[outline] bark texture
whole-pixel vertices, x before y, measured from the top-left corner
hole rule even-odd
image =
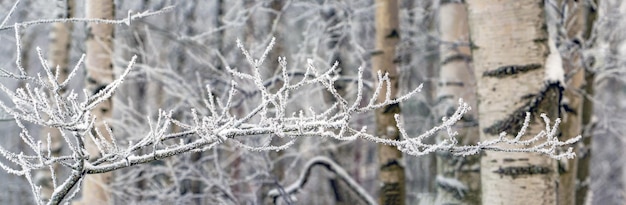
[[[374,76],[378,71],[389,74],[391,90],[383,90],[378,97],[378,102],[383,102],[388,91],[392,100],[396,97],[398,89],[398,72],[394,61],[396,46],[399,40],[398,2],[395,0],[376,0],[376,47],[377,53],[372,56]],[[404,165],[401,163],[402,159],[402,154],[396,147],[383,145],[379,145],[378,153],[379,173],[379,179],[381,184],[381,188],[379,194],[379,203],[388,205],[405,204],[405,182]],[[376,111],[376,135],[388,139],[399,139],[399,132],[393,115],[400,113],[399,105],[395,104],[387,106]]]
[[[437,111],[438,118],[451,115],[456,109],[458,105],[458,99],[461,98],[471,106],[476,107],[476,86],[471,65],[471,53],[469,43],[469,29],[467,23],[467,12],[466,5],[461,1],[445,1],[440,5],[439,16],[439,29],[442,42],[440,46],[440,65],[439,80],[437,92]],[[448,152],[438,152],[437,157],[437,196],[436,203],[441,204],[480,204],[480,156],[457,157],[452,155]],[[460,133],[457,137],[462,144],[476,144],[479,139],[478,125],[475,108],[465,115],[462,122],[457,123],[456,130]]]
[[[582,205],[589,201],[590,184],[590,164],[591,154],[592,132],[594,125],[593,119],[594,115],[594,108],[593,104],[594,90],[595,74],[590,67],[590,60],[583,58],[582,64],[585,69],[584,78],[584,85],[582,92],[584,94],[581,117],[582,128],[581,133],[583,137],[582,144],[577,152],[578,163],[576,177],[576,188],[575,199],[576,205]],[[583,48],[588,48],[593,46],[593,42],[589,41],[595,21],[598,15],[597,6],[600,0],[589,0],[582,4],[581,7],[582,17],[584,22],[582,36]]]
[[[560,0],[555,2],[555,5],[548,6],[547,12],[551,12],[556,7],[560,11],[550,14],[561,18],[551,19],[556,27],[551,31],[555,34],[551,34],[559,48],[563,57],[563,64],[566,75],[566,89],[564,90],[563,113],[563,122],[560,128],[562,132],[562,140],[566,140],[581,134],[583,131],[583,118],[584,114],[583,105],[583,101],[585,97],[585,88],[592,85],[585,83],[585,77],[587,73],[584,67],[582,56],[581,56],[584,45],[588,38],[588,26],[587,16],[588,8],[585,2]],[[559,181],[558,204],[569,205],[577,203],[577,184],[578,166],[580,158],[564,160],[559,161]],[[581,153],[581,149],[585,147],[578,147],[577,153]],[[584,202],[584,197],[578,199]],[[556,15],[561,12],[564,15]],[[580,165],[588,166],[588,163]]]
[[[544,83],[545,72],[544,67],[549,51],[543,0],[526,1],[508,0],[468,0],[468,19],[471,31],[475,76],[477,80],[478,112],[481,140],[495,139],[502,131],[514,136],[521,128],[527,111],[531,113],[532,119],[524,139],[533,136],[545,127],[539,116],[543,112],[551,118],[559,117],[558,109],[562,87],[557,83]],[[487,151],[482,154],[481,166],[482,204],[557,204],[557,168],[555,160],[548,157],[532,153],[508,153]]]
[[[86,85],[87,89],[93,93],[97,93],[114,80],[114,74],[112,60],[114,24],[105,24],[89,23],[87,28],[88,32],[86,42],[86,59],[85,63],[87,68]],[[112,200],[107,185],[111,181],[112,173],[108,173],[87,175],[83,181],[82,193],[82,197],[76,204],[110,204]],[[114,0],[88,0],[86,3],[86,12],[87,18],[113,19],[114,15]],[[107,140],[111,140],[103,122],[112,117],[112,100],[107,100],[95,107],[92,113],[97,119],[95,127],[103,136]],[[90,156],[96,156],[100,154],[93,141],[87,139],[85,142],[87,150]],[[95,134],[95,130],[91,133]]]

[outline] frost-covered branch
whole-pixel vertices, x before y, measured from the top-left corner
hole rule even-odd
[[[122,19],[104,19],[82,18],[76,18],[54,19],[40,19],[36,20],[17,23],[12,26],[5,26],[4,24],[10,15],[8,15],[4,22],[0,26],[0,31],[9,29],[13,29],[19,27],[25,27],[33,25],[41,24],[62,23],[74,23],[78,22],[89,23],[119,24],[130,25],[134,20],[152,16],[161,14],[172,11],[176,6],[168,6],[156,11],[146,11],[135,13],[129,10],[127,17]]]
[[[32,183],[31,171],[39,169],[47,169],[54,164],[59,164],[72,170],[72,174],[60,184],[55,183],[54,192],[49,203],[54,204],[67,200],[77,188],[76,184],[87,174],[102,173],[158,160],[188,152],[203,152],[227,142],[244,149],[255,151],[277,151],[286,149],[294,144],[295,140],[303,136],[322,137],[344,140],[364,139],[372,142],[391,145],[406,153],[417,156],[439,151],[449,151],[458,155],[476,154],[482,150],[491,150],[513,152],[537,152],[556,158],[575,156],[571,149],[564,153],[559,153],[557,148],[573,144],[578,138],[562,142],[555,137],[559,119],[552,127],[547,116],[542,116],[546,124],[546,129],[536,136],[527,140],[522,139],[531,117],[526,118],[525,125],[515,138],[509,140],[504,132],[498,139],[483,142],[470,146],[458,146],[452,126],[471,108],[460,100],[460,106],[452,116],[443,119],[442,124],[416,137],[408,136],[400,118],[396,116],[397,125],[403,138],[399,140],[382,139],[369,133],[365,127],[357,128],[350,127],[352,118],[358,114],[373,111],[388,105],[400,103],[417,94],[421,87],[392,100],[388,94],[382,102],[375,101],[381,93],[389,93],[390,83],[378,83],[370,100],[364,99],[363,68],[358,68],[356,100],[350,101],[339,94],[334,85],[339,78],[336,74],[337,64],[327,71],[318,70],[310,59],[303,74],[298,78],[291,75],[285,58],[278,58],[283,82],[275,91],[266,87],[267,80],[261,77],[260,71],[273,45],[273,40],[260,58],[256,59],[238,42],[239,47],[251,69],[247,72],[234,68],[226,67],[226,71],[236,79],[230,82],[230,87],[224,95],[216,95],[216,91],[207,83],[206,88],[206,97],[203,101],[203,106],[189,110],[192,119],[176,119],[171,111],[159,110],[156,120],[146,117],[151,129],[136,141],[123,141],[117,138],[107,124],[108,141],[100,131],[94,128],[95,117],[90,112],[97,104],[109,99],[132,69],[136,58],[132,58],[127,68],[119,78],[94,95],[84,91],[81,95],[72,90],[66,93],[60,93],[76,75],[71,74],[65,82],[58,82],[58,73],[53,72],[39,50],[39,58],[45,72],[34,76],[2,70],[2,76],[25,81],[25,86],[14,90],[0,84],[0,89],[12,102],[0,102],[0,107],[13,117],[22,130],[19,135],[30,149],[15,153],[0,147],[0,154],[14,165],[0,164],[5,171],[28,178],[31,183],[35,197],[39,199],[39,187]],[[287,107],[302,102],[292,99],[292,94],[298,90],[309,89],[313,86],[321,87],[330,93],[336,103],[326,108],[312,108],[289,113]],[[71,151],[63,156],[51,156],[50,148],[42,147],[43,143],[30,135],[23,122],[57,129],[63,134],[64,144]],[[261,99],[248,113],[238,115],[230,112],[241,95],[237,89],[241,82],[248,82]],[[261,144],[246,144],[245,139],[251,136],[264,136],[287,139],[284,144],[270,144],[271,140]],[[427,144],[422,141],[443,129],[448,133],[449,138],[437,144]],[[91,156],[85,150],[85,140],[90,140],[98,147],[99,155]],[[376,80],[390,82],[387,74],[377,73]],[[530,148],[506,148],[501,144],[526,145]],[[76,73],[83,63],[82,58],[71,73]]]
[[[443,118],[441,124],[432,128],[421,135],[411,138],[407,134],[397,114],[396,119],[402,137],[405,139],[401,141],[381,141],[381,143],[388,143],[397,146],[400,151],[417,156],[427,154],[436,151],[448,151],[455,155],[464,156],[477,154],[483,150],[488,150],[506,152],[532,152],[544,154],[554,159],[573,158],[575,155],[571,146],[565,152],[561,152],[559,148],[566,147],[572,145],[581,139],[580,135],[563,142],[558,139],[557,129],[561,121],[558,117],[552,126],[550,120],[545,114],[540,114],[545,124],[545,129],[529,139],[524,139],[525,133],[529,128],[531,118],[531,114],[527,112],[526,117],[520,130],[513,139],[509,139],[506,132],[499,133],[498,138],[479,142],[475,145],[469,145],[457,146],[458,140],[454,137],[458,134],[452,129],[452,125],[460,120],[463,114],[471,108],[460,99],[458,108],[452,116]],[[423,144],[422,142],[425,138],[429,137],[442,130],[446,131],[448,137],[437,144]]]
[[[273,197],[275,202],[280,197],[291,197],[291,195],[296,193],[305,186],[312,172],[312,169],[316,166],[321,166],[334,173],[341,180],[346,183],[351,190],[364,202],[368,204],[377,204],[376,200],[362,187],[339,165],[334,162],[330,159],[325,157],[318,157],[311,158],[304,166],[303,171],[300,175],[298,179],[290,185],[286,187],[277,189],[270,190],[268,194],[269,197]]]

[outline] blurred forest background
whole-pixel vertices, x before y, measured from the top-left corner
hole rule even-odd
[[[146,119],[158,115],[158,109],[173,110],[178,119],[190,118],[187,110],[201,106],[206,84],[224,94],[235,78],[224,71],[226,66],[243,70],[250,68],[236,43],[238,38],[254,57],[260,57],[274,36],[277,40],[261,71],[271,89],[278,82],[270,80],[280,72],[277,58],[285,56],[289,69],[304,71],[308,58],[320,69],[329,69],[338,61],[341,75],[335,86],[348,99],[355,99],[357,67],[364,67],[368,99],[372,95],[375,75],[372,74],[372,57],[376,55],[376,3],[373,0],[199,0],[171,1],[171,0],[115,1],[113,7],[116,20],[127,17],[129,13],[156,10],[175,5],[172,11],[134,21],[129,25],[115,25],[112,47],[107,52],[110,52],[115,74],[120,74],[133,54],[139,57],[134,69],[121,88],[114,94],[112,118],[108,120],[117,136],[124,136],[127,141],[137,140],[150,129]],[[341,141],[329,138],[303,137],[283,152],[256,152],[226,143],[204,152],[183,154],[153,163],[139,165],[114,172],[108,190],[116,204],[268,204],[273,199],[268,195],[271,189],[288,186],[305,172],[311,172],[307,184],[294,196],[297,200],[296,204],[364,204],[338,175],[320,165],[310,169],[306,166],[313,157],[324,156],[338,164],[372,196],[379,196],[380,183],[378,177],[380,164],[377,164],[378,145],[365,140]],[[577,159],[559,163],[559,174],[577,170],[571,188],[584,194],[572,195],[570,204],[624,204],[626,189],[624,176],[626,89],[623,76],[626,70],[626,4],[619,0],[552,0],[554,8],[544,7],[543,1],[533,1],[543,10],[555,9],[557,14],[548,19],[547,27],[557,28],[550,35],[563,59],[566,87],[561,109],[578,114],[568,116],[581,122],[573,131],[561,131],[569,138],[583,133],[585,143],[576,145]],[[401,115],[409,135],[415,136],[440,123],[441,117],[449,114],[450,104],[457,106],[457,99],[463,97],[476,109],[456,127],[463,143],[475,143],[477,137],[476,81],[474,79],[469,39],[474,39],[465,27],[468,27],[465,0],[397,0],[398,31],[393,34],[400,37],[395,47],[394,64],[397,66],[400,94],[424,85],[421,93],[400,105]],[[406,204],[442,203],[449,200],[471,204],[481,199],[464,199],[474,193],[479,182],[462,177],[473,173],[475,177],[480,163],[477,156],[458,158],[439,152],[423,156],[404,155],[400,162],[405,166]],[[0,47],[0,68],[13,68],[18,54],[29,73],[42,72],[35,47],[40,47],[46,56],[53,56],[54,24],[38,24],[21,29],[22,52],[15,53],[15,33],[10,29],[0,31],[0,40],[5,46]],[[62,17],[87,17],[85,1],[21,1],[9,23]],[[0,171],[0,204],[32,204],[31,189],[25,179]],[[74,23],[62,28],[70,32],[67,61],[70,67],[86,52],[87,29],[85,23]],[[290,107],[291,112],[311,107],[325,107],[335,102],[321,87],[292,94],[299,107]],[[19,129],[12,120],[0,121],[0,129],[6,135],[0,144],[7,149],[20,150],[26,147],[19,137],[13,136]],[[254,85],[241,83],[239,93],[247,97],[237,100],[232,113],[247,113],[259,99],[246,89]],[[374,113],[364,113],[353,119],[354,127],[376,127]],[[14,1],[1,1],[0,14],[8,13]],[[448,81],[463,81],[462,89],[450,90]],[[2,79],[3,84],[14,87],[22,86],[14,80]],[[83,80],[73,81],[73,86],[80,91],[85,86]],[[511,85],[502,80],[501,87],[512,86],[524,91],[526,85]],[[45,136],[46,130],[32,127],[35,136]],[[246,139],[250,143],[263,143],[261,138]],[[583,80],[570,86],[578,74]],[[462,140],[463,135],[474,135],[470,140]],[[78,78],[85,78],[85,72],[79,72]],[[278,196],[278,203],[289,201]],[[73,3],[70,10],[59,11]],[[454,183],[466,183],[464,189]],[[569,91],[578,97],[567,97]],[[425,141],[435,143],[436,137]],[[580,101],[573,106],[568,103]]]

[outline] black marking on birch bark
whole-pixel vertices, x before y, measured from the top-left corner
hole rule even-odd
[[[456,111],[457,107],[455,106],[449,106],[445,111],[444,115],[447,116],[452,116]],[[464,115],[463,117],[465,117]]]
[[[471,115],[467,114],[461,118],[461,122],[463,122],[463,124],[462,124],[464,128],[473,127],[478,126],[479,125],[478,121],[479,120],[475,118],[474,115]]]
[[[402,61],[402,60],[401,56],[397,56],[399,57],[394,58],[392,62],[395,64],[401,63]]]
[[[441,0],[440,2],[440,6],[442,6],[446,4],[465,4],[465,0]]]
[[[443,65],[445,65],[452,62],[458,61],[467,62],[471,62],[472,60],[472,56],[470,55],[460,54],[457,54],[446,57],[440,64]]]
[[[569,113],[574,115],[578,115],[577,111],[568,104],[570,103],[562,103],[561,106],[561,110],[562,108],[565,113]]]
[[[94,94],[94,95],[98,93],[106,88],[106,85],[100,85],[95,89],[93,90],[92,94]]]
[[[66,93],[67,89],[67,87],[60,87],[57,93],[62,95],[62,94]]]
[[[447,81],[449,82],[439,82],[438,85],[442,87],[445,86],[456,86],[463,87],[464,85],[464,83],[462,82],[453,82]]]
[[[400,37],[398,32],[397,29],[393,29],[387,36],[384,37],[387,38],[398,38]]]
[[[387,105],[383,111],[383,113],[400,113],[400,107],[398,103],[394,103],[394,104]]]
[[[525,65],[512,65],[502,66],[497,68],[493,70],[485,71],[482,76],[491,77],[502,78],[520,73],[524,73],[529,71],[536,70],[542,68],[542,64],[529,64]]]
[[[576,45],[577,48],[581,48],[582,46],[582,40],[578,37],[574,37],[571,41],[572,43]]]
[[[545,113],[552,118],[560,117],[560,108],[557,108],[556,111],[550,110],[544,110],[555,104],[560,106],[562,94],[564,88],[558,83],[547,84],[538,94],[523,96],[522,100],[528,99],[528,102],[516,110],[505,119],[497,121],[493,124],[483,129],[484,134],[497,135],[502,132],[506,132],[510,134],[519,132],[522,126],[526,116],[526,112],[530,112],[534,117],[540,113]],[[552,101],[556,100],[556,102]]]
[[[371,51],[370,54],[372,56],[381,55],[385,52],[382,50],[373,50],[375,51]]]
[[[547,174],[552,172],[552,171],[549,167],[545,167],[536,165],[530,165],[526,166],[515,166],[501,167],[494,171],[492,172],[495,173],[500,174],[501,178],[503,176],[511,176],[512,178],[516,178],[520,176],[526,175]]]
[[[563,162],[565,161],[560,160],[558,161],[557,162],[557,169],[559,174],[563,174],[568,172],[569,171],[567,166],[568,165]]]
[[[96,85],[98,82],[93,78],[89,76],[88,76],[86,80],[88,84]]]
[[[393,183],[384,183],[382,187],[381,188],[381,192],[382,204],[390,205],[403,204],[402,201],[405,200],[402,196],[403,194],[403,189],[400,185],[400,183],[395,182]]]
[[[518,161],[512,158],[505,158],[504,157],[503,162],[513,162]]]
[[[533,39],[533,42],[538,43],[544,43],[548,41],[548,39],[546,38],[537,38]]]
[[[394,169],[396,167],[400,167],[400,163],[396,160],[394,159],[388,160],[385,164],[381,165],[380,170],[383,171],[388,171]]]
[[[470,49],[472,50],[476,50],[480,49],[480,47],[472,42],[470,42]]]

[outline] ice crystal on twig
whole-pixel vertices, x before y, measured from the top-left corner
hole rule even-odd
[[[89,112],[97,105],[110,98],[129,73],[135,62],[136,56],[131,59],[126,69],[117,79],[95,94],[84,91],[82,95],[72,91],[62,94],[60,90],[66,88],[83,62],[81,58],[67,80],[58,83],[58,73],[53,72],[38,48],[39,59],[44,70],[43,74],[26,74],[17,61],[18,73],[2,70],[1,76],[26,81],[25,86],[13,90],[0,83],[0,91],[10,98],[10,102],[0,102],[0,107],[11,116],[22,130],[19,135],[31,150],[17,153],[0,148],[0,154],[17,167],[0,163],[0,167],[9,173],[27,177],[38,203],[42,203],[39,199],[38,187],[33,181],[31,174],[33,170],[48,169],[55,163],[73,170],[70,175],[59,184],[53,174],[54,193],[48,203],[54,204],[72,198],[78,190],[77,185],[86,174],[102,173],[166,158],[188,152],[208,151],[217,145],[228,142],[249,151],[276,151],[283,150],[293,145],[302,136],[319,136],[343,140],[365,139],[372,142],[394,146],[404,153],[418,156],[438,151],[448,151],[461,156],[476,154],[483,150],[511,152],[538,152],[557,159],[575,156],[571,148],[562,153],[557,148],[574,144],[580,137],[561,142],[556,136],[559,118],[552,125],[545,115],[541,116],[546,125],[545,129],[530,139],[522,139],[531,117],[526,118],[521,131],[514,138],[508,138],[504,132],[498,138],[473,145],[459,146],[452,125],[460,120],[470,107],[460,99],[458,109],[450,116],[444,118],[440,124],[418,136],[409,136],[399,115],[394,116],[401,135],[401,140],[383,139],[370,133],[366,128],[351,128],[351,121],[355,115],[376,110],[392,104],[399,104],[421,91],[421,86],[397,98],[390,98],[390,76],[386,73],[376,73],[376,80],[388,83],[378,83],[370,99],[364,100],[364,89],[363,68],[358,68],[356,100],[351,101],[341,96],[335,86],[338,64],[334,64],[329,70],[318,70],[312,60],[308,61],[304,74],[299,79],[289,75],[285,58],[279,58],[281,75],[271,80],[283,82],[275,89],[268,89],[260,73],[261,66],[266,59],[274,41],[273,39],[260,58],[255,59],[238,40],[238,45],[250,68],[248,72],[226,66],[226,71],[237,79],[230,82],[225,95],[217,96],[211,86],[207,83],[203,102],[205,107],[188,110],[192,120],[183,120],[173,117],[172,111],[159,110],[155,120],[148,117],[149,131],[141,135],[138,141],[121,143],[115,137],[111,127],[105,124],[106,130],[94,130],[95,117]],[[321,87],[330,93],[336,103],[318,112],[311,109],[288,113],[287,107],[300,102],[289,99],[296,90],[308,88],[313,86]],[[42,148],[42,142],[31,136],[21,122],[28,122],[39,126],[59,129],[70,152],[62,156],[50,156],[50,148]],[[261,100],[246,113],[240,116],[230,113],[242,94],[239,90],[241,81],[249,82]],[[275,136],[287,139],[283,144],[273,145],[269,143],[258,145],[247,144],[244,137],[257,135]],[[449,137],[436,144],[425,143],[426,139],[441,131],[446,131]],[[98,156],[90,156],[85,150],[85,140],[93,141],[100,152]],[[381,93],[387,93],[382,102],[375,101]],[[17,28],[33,24],[27,22],[10,28]],[[513,149],[502,144],[521,145]],[[125,20],[117,20],[103,23],[119,23]],[[136,14],[145,16],[153,13]],[[322,160],[317,160],[329,164],[333,163]],[[129,19],[136,18],[133,14]],[[105,135],[112,136],[109,140]]]

